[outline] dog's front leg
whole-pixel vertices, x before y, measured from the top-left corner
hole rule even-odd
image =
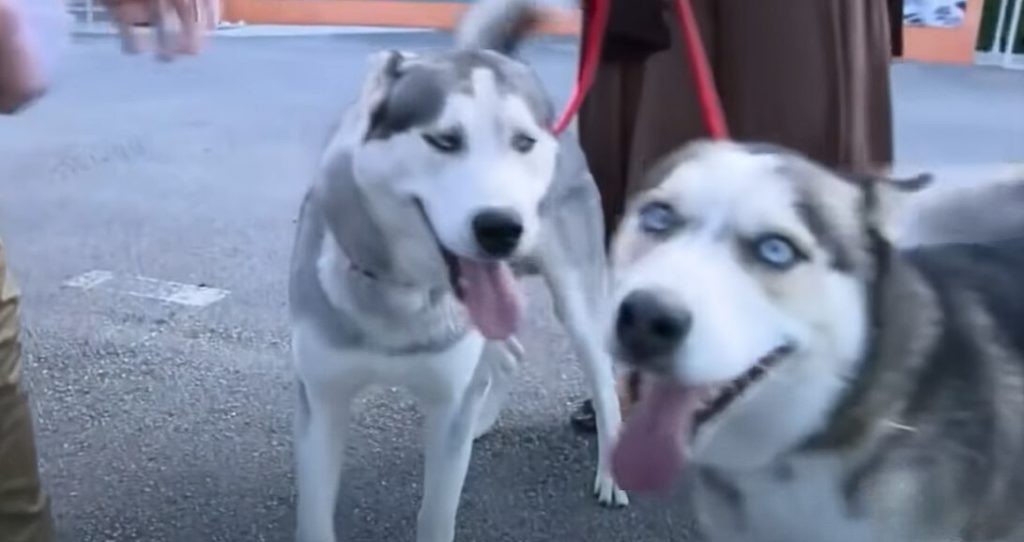
[[[296,542],[335,542],[334,517],[343,464],[343,457],[350,420],[350,405],[353,393],[341,393],[328,397],[324,392],[330,391],[308,387],[300,381],[298,385],[298,408],[295,421],[295,443],[297,495],[297,521]]]
[[[602,289],[595,287],[589,292],[577,274],[570,273],[568,266],[557,272],[546,266],[544,275],[552,294],[556,314],[567,330],[575,349],[581,360],[585,375],[591,391],[596,415],[599,459],[593,492],[601,504],[612,506],[625,506],[629,503],[627,494],[617,486],[611,474],[610,463],[611,450],[621,424],[621,412],[615,382],[612,360],[603,347],[600,335],[599,319],[601,303],[605,302]],[[595,285],[601,281],[593,280]]]
[[[490,385],[490,380],[479,372],[459,399],[450,403],[428,405],[426,415],[424,485],[424,492],[418,518],[417,542],[450,542],[454,540],[458,508],[472,452],[473,432],[484,398]]]

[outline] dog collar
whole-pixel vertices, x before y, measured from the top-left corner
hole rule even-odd
[[[369,279],[377,281],[381,280],[378,274],[377,274],[372,271],[357,264],[349,258],[349,271],[359,274]]]
[[[387,278],[380,273],[372,270],[355,262],[349,256],[348,261],[349,272],[360,276],[371,281],[384,283],[401,288],[421,288],[424,286]],[[426,289],[434,290],[434,288],[428,288]]]

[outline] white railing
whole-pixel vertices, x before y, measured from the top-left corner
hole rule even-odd
[[[1024,69],[1024,65],[1015,62],[1013,49],[1015,38],[1018,34],[1019,26],[1022,16],[1022,7],[1024,7],[1024,0],[1000,0],[994,37],[988,56],[999,58],[998,62],[1002,67],[1010,69]],[[1010,24],[1004,44],[1004,28],[1007,15],[1011,16]]]

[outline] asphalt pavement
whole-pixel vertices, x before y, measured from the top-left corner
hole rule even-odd
[[[369,53],[384,47],[427,48],[446,45],[445,34],[389,34],[217,40],[205,56],[162,66],[147,57],[122,57],[110,37],[79,40],[69,53],[60,85],[41,103],[18,118],[0,120],[0,230],[24,295],[26,369],[35,405],[44,474],[53,499],[61,542],[248,542],[289,540],[294,524],[290,427],[293,385],[289,370],[285,285],[295,214],[328,128],[358,89]],[[525,374],[495,432],[477,444],[459,516],[459,540],[470,542],[593,541],[689,541],[690,517],[683,493],[671,500],[633,496],[634,505],[624,510],[602,510],[590,496],[596,448],[593,438],[574,434],[567,422],[572,402],[585,394],[577,363],[542,289],[529,282],[531,309],[524,340],[530,355]],[[1024,112],[1024,73],[985,68],[929,67],[903,63],[894,68],[899,159],[906,162],[975,163],[1024,158]],[[412,541],[421,483],[420,420],[413,402],[403,390],[382,389],[362,398],[338,513],[339,534],[351,541]],[[575,57],[573,42],[551,38],[532,43],[526,52],[560,104],[568,93]]]

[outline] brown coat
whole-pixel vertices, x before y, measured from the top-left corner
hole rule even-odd
[[[891,36],[889,0],[692,0],[733,138],[740,140],[770,142],[795,149],[831,167],[870,170],[887,167],[893,159],[892,120],[889,75]],[[614,10],[595,84],[578,115],[581,140],[602,193],[609,230],[615,227],[626,199],[636,191],[646,169],[661,156],[684,143],[706,135],[675,17],[671,12],[673,0],[626,0]],[[633,13],[630,17],[614,17],[626,3]],[[667,30],[669,48],[660,50],[662,30]]]

